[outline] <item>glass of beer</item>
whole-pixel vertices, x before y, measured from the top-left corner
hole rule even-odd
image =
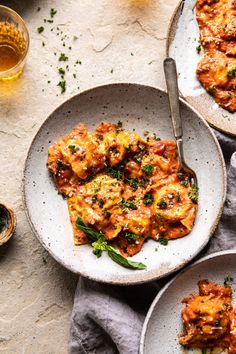
[[[10,80],[19,77],[24,67],[29,46],[29,36],[28,31],[24,22],[20,16],[16,12],[9,8],[4,6],[0,5],[0,80]]]

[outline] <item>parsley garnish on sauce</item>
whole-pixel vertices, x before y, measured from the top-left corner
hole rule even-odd
[[[142,169],[143,172],[147,174],[151,174],[153,172],[154,168],[152,165],[146,164],[148,165],[144,165]]]
[[[158,241],[159,241],[161,245],[165,246],[168,245],[168,239],[164,238],[165,237],[160,237]]]
[[[142,160],[143,157],[141,153],[136,155],[133,157],[133,160],[139,164],[141,164]]]
[[[148,193],[144,196],[143,200],[144,204],[148,206],[152,205],[153,201],[153,197],[152,194]]]
[[[72,144],[67,146],[69,147],[68,148],[71,150],[72,154],[76,153],[77,150],[78,152],[79,146],[78,145]]]
[[[122,202],[120,204],[122,208],[128,208],[133,210],[137,210],[137,207],[134,203],[124,199],[122,199]]]
[[[192,187],[192,191],[187,193],[189,194],[188,195],[191,200],[196,204],[198,203],[199,189],[195,184]]]
[[[230,78],[234,78],[236,75],[236,68],[231,67],[228,71],[227,74],[228,77]]]
[[[57,159],[56,164],[56,169],[59,170],[64,170],[66,167],[66,165],[64,165],[61,159]]]
[[[107,175],[109,175],[109,176],[117,179],[120,180],[123,178],[123,172],[120,171],[120,170],[112,168],[113,167],[108,167],[106,171]]]
[[[129,179],[127,178],[123,181],[128,184],[132,187],[133,191],[136,191],[138,188],[138,179],[136,178],[131,178]]]
[[[137,235],[133,234],[135,233],[126,232],[125,235],[125,237],[128,241],[129,242],[135,241],[137,239]]]
[[[167,202],[165,200],[161,200],[158,204],[159,208],[162,209],[166,209],[167,207]]]

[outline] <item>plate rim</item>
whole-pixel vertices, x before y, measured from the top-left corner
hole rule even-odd
[[[84,271],[80,271],[69,264],[67,264],[65,260],[60,259],[43,240],[37,231],[32,221],[31,222],[30,209],[27,203],[26,182],[26,178],[28,163],[34,143],[46,124],[56,112],[58,110],[62,108],[62,106],[82,95],[87,94],[95,90],[113,86],[133,86],[156,90],[163,94],[167,94],[167,92],[158,86],[146,85],[141,83],[131,82],[115,82],[112,83],[97,85],[82,91],[70,97],[64,101],[51,112],[42,123],[35,134],[29,147],[25,160],[23,172],[23,177],[22,181],[23,185],[23,202],[26,215],[32,231],[37,239],[50,255],[53,258],[64,267],[74,273],[85,277],[91,280],[109,284],[125,286],[145,283],[151,281],[163,278],[183,268],[197,256],[210,240],[219,222],[223,209],[226,197],[227,183],[227,179],[226,168],[223,154],[218,141],[211,129],[207,121],[202,117],[200,113],[180,96],[180,101],[197,115],[200,120],[204,125],[206,129],[213,139],[215,143],[220,159],[223,182],[223,194],[220,202],[218,214],[216,216],[208,236],[205,241],[192,256],[176,267],[164,274],[153,276],[154,270],[151,274],[149,273],[138,279],[137,278],[130,280],[120,279],[108,279],[98,278]]]
[[[147,329],[148,324],[153,312],[156,305],[160,299],[167,289],[171,286],[174,281],[178,279],[181,275],[187,272],[199,264],[203,263],[208,260],[211,259],[221,256],[233,254],[236,256],[236,249],[232,249],[232,250],[228,249],[228,250],[214,252],[203,257],[183,269],[168,282],[167,283],[158,293],[155,297],[150,306],[146,315],[145,319],[143,323],[141,335],[140,340],[139,350],[139,354],[144,354],[144,348]]]
[[[173,28],[174,29],[174,33],[176,32],[176,28],[174,28],[174,27],[174,23],[179,21],[180,17],[178,14],[181,9],[185,4],[185,0],[180,0],[176,6],[169,22],[167,30],[167,37],[165,47],[165,53],[168,58],[170,55],[170,46],[172,42],[174,37],[170,34],[173,32]],[[209,122],[207,118],[204,118],[210,126],[216,129],[221,132],[229,135],[233,137],[235,137],[236,136],[236,132],[234,133],[232,132],[227,129],[222,128],[215,124],[211,122]],[[187,96],[183,95],[180,89],[179,91],[182,99],[184,99],[190,106],[196,110],[195,106],[194,102],[193,104],[194,98],[193,100]],[[202,115],[199,111],[199,115],[202,116]]]

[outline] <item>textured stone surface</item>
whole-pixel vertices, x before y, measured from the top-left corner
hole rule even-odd
[[[21,354],[60,354],[67,353],[67,346],[69,327],[69,319],[77,277],[61,267],[44,250],[32,233],[25,214],[22,193],[22,180],[25,157],[33,137],[48,114],[66,99],[86,88],[110,82],[136,82],[164,87],[162,61],[165,54],[165,40],[169,20],[178,0],[96,0],[18,1],[14,1],[1,1],[1,3],[12,7],[20,13],[25,20],[29,29],[31,42],[26,68],[21,78],[14,82],[0,84],[0,146],[1,150],[0,161],[1,170],[0,177],[0,200],[12,205],[16,212],[18,221],[15,235],[7,245],[0,247],[0,353],[9,354],[14,353]],[[57,84],[60,80],[57,67],[64,67],[68,64],[70,70],[66,73],[67,91],[62,96]],[[50,19],[50,10],[53,6],[57,11],[53,23],[44,23],[43,18]],[[68,62],[57,62],[61,52],[68,54]],[[45,30],[41,35],[36,32],[38,26],[44,26]],[[77,59],[82,63],[74,65]],[[60,39],[66,35],[65,41]]]

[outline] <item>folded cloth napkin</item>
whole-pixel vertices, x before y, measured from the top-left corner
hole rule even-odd
[[[122,287],[97,283],[87,279],[80,277],[76,291],[71,319],[71,332],[69,346],[69,352],[72,354],[84,354],[88,353],[97,354],[111,354],[115,353],[128,354],[137,354],[138,352],[141,331],[143,322],[147,311],[152,301],[162,287],[171,277],[141,285]],[[221,250],[236,248],[236,139],[227,136],[214,130],[220,144],[224,155],[227,169],[228,181],[227,197],[222,216],[219,224],[214,234],[209,243],[201,253],[200,256]]]

